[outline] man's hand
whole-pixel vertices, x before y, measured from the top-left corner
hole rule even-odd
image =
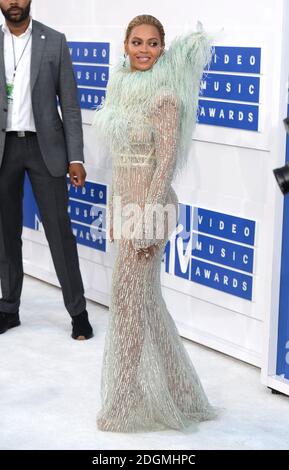
[[[70,180],[73,186],[76,187],[83,187],[85,183],[86,176],[86,172],[83,165],[80,163],[71,163],[69,166],[69,172]]]

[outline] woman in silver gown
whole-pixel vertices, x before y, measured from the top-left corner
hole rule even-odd
[[[116,68],[110,79],[104,106],[96,112],[94,124],[109,144],[113,159],[113,180],[110,195],[111,238],[116,244],[117,254],[113,274],[110,314],[105,346],[102,375],[102,408],[97,417],[98,428],[104,431],[127,432],[159,430],[169,428],[182,430],[193,421],[200,421],[213,418],[216,414],[208,401],[196,372],[183,345],[173,320],[168,311],[161,292],[160,273],[162,256],[168,238],[175,227],[178,201],[171,184],[173,176],[183,167],[191,137],[198,103],[199,85],[203,69],[210,58],[210,45],[206,36],[201,30],[175,40],[168,51],[164,50],[164,31],[160,21],[149,15],[142,15],[133,19],[128,26],[125,39],[125,61]],[[163,217],[159,210],[165,207]]]

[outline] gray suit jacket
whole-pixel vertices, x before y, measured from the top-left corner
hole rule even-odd
[[[84,161],[83,152],[83,138],[81,114],[77,96],[77,89],[72,67],[71,58],[64,34],[58,32],[38,22],[33,20],[32,33],[31,78],[32,105],[39,144],[44,160],[49,171],[54,177],[66,175],[69,162],[75,160]],[[0,167],[3,158],[7,117],[7,105],[4,51],[4,33],[0,28]],[[57,107],[57,98],[58,96],[62,114],[62,121],[60,118]]]

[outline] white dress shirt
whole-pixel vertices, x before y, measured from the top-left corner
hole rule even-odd
[[[36,131],[31,99],[30,78],[31,51],[32,41],[32,18],[29,25],[25,32],[19,36],[12,35],[6,23],[3,24],[2,29],[4,33],[4,53],[6,80],[7,83],[13,83],[14,63],[13,45],[12,38],[14,42],[16,64],[18,64],[14,81],[13,98],[13,102],[8,102],[8,110],[6,131]],[[20,62],[18,63],[20,57],[29,38],[29,41]]]
[[[6,132],[11,131],[29,131],[36,132],[35,124],[32,105],[30,81],[31,69],[32,34],[32,17],[26,31],[19,36],[12,35],[6,23],[1,26],[4,34],[4,55],[5,65],[6,83],[14,83],[13,94],[13,102],[8,102],[8,108]],[[13,41],[14,43],[15,57],[17,68],[13,82],[13,77],[15,64],[14,64]],[[81,161],[73,161],[72,163],[84,163]],[[21,58],[24,47],[25,50]],[[27,44],[25,49],[26,42]]]

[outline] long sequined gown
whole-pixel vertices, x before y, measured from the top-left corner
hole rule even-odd
[[[168,223],[168,217],[163,217],[164,234],[160,239],[155,232],[149,238],[140,236],[144,228],[142,220],[131,240],[122,235],[115,241],[117,252],[113,274],[109,323],[106,336],[102,374],[102,406],[97,418],[98,428],[104,431],[127,432],[159,430],[169,428],[182,430],[193,421],[200,421],[213,418],[215,414],[208,401],[196,372],[179,336],[178,332],[162,296],[160,278],[161,262],[166,241],[174,227]],[[95,125],[101,127],[104,132],[120,136],[113,148],[113,181],[111,193],[111,214],[116,235],[114,198],[121,198],[121,209],[136,203],[143,209],[153,204],[170,205],[177,211],[178,199],[170,183],[178,166],[178,156],[185,130],[181,127],[181,119],[185,120],[184,105],[177,89],[162,76],[156,84],[154,75],[147,76],[147,72],[132,72],[118,68],[108,91],[107,104],[97,114]],[[186,48],[198,45],[200,58],[193,85],[199,86],[200,72],[208,56],[208,44],[204,35],[195,33],[186,39]],[[138,255],[137,248],[157,245],[154,256],[147,257]],[[115,115],[115,128],[109,128]],[[146,95],[149,91],[151,100],[146,103]],[[100,115],[107,112],[107,118]],[[164,64],[155,64],[159,68]],[[188,57],[191,62],[195,57]],[[131,100],[135,101],[130,107]]]

